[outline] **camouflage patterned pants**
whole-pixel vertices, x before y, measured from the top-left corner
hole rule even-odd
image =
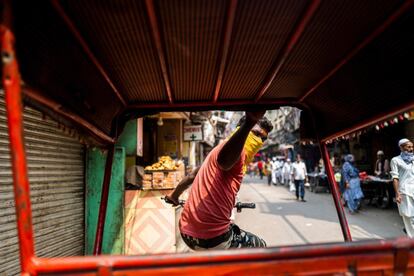
[[[240,229],[237,225],[233,224],[230,227],[231,234],[230,234],[228,239],[219,244],[215,246],[211,246],[207,245],[201,243],[199,239],[190,237],[182,234],[183,241],[192,249],[197,251],[202,250],[213,250],[235,248],[247,248],[262,247],[266,247],[265,241],[257,236],[249,232]]]
[[[238,227],[237,225],[233,224],[231,227],[233,232],[231,246],[230,244],[230,248],[249,248],[262,247],[266,247],[266,242],[262,239],[255,235],[249,232],[243,230]]]

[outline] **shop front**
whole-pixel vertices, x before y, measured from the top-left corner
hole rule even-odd
[[[414,139],[414,111],[409,111],[397,115],[381,122],[376,125],[364,129],[352,135],[349,135],[339,138],[330,145],[331,156],[337,156],[338,159],[342,159],[347,154],[352,153],[355,157],[356,165],[360,172],[361,187],[363,191],[365,199],[369,204],[382,208],[389,208],[394,204],[395,190],[394,192],[393,182],[389,173],[390,169],[389,164],[392,158],[400,154],[400,150],[398,146],[398,141],[403,138]],[[377,154],[381,152],[383,158],[379,159]],[[379,171],[378,164],[381,168],[382,172]]]
[[[135,141],[136,149],[133,153],[126,157],[129,161],[126,170],[126,182],[127,187],[124,198],[124,229],[125,233],[124,254],[129,255],[138,255],[176,252],[177,239],[176,234],[176,223],[178,216],[176,208],[164,202],[162,198],[173,190],[185,175],[185,163],[188,159],[189,154],[183,139],[183,128],[185,121],[189,119],[187,113],[175,112],[173,113],[161,113],[139,119],[142,123],[136,122],[136,134],[128,138]]]

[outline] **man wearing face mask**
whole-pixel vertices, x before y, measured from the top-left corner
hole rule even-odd
[[[402,216],[407,234],[410,238],[414,238],[414,164],[413,143],[409,140],[404,138],[399,141],[398,144],[401,150],[401,155],[394,157],[391,161],[391,171],[390,173],[393,179],[393,182],[400,215]]]
[[[253,234],[240,229],[237,225],[231,223],[230,217],[234,207],[236,195],[239,191],[243,176],[246,171],[247,167],[261,147],[268,134],[274,128],[269,120],[263,117],[265,111],[258,112],[246,112],[246,117],[241,121],[240,125],[228,140],[217,146],[210,152],[194,179],[190,193],[183,210],[179,223],[181,235],[185,243],[193,250],[220,249],[250,247],[265,247],[266,243],[260,238]]]

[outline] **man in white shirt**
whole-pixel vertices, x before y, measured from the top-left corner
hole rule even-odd
[[[306,166],[302,160],[300,154],[297,154],[296,159],[296,160],[292,165],[292,175],[294,180],[296,191],[296,197],[298,201],[300,196],[302,202],[307,202],[304,198],[305,193],[304,184],[305,178],[307,183],[308,180]]]
[[[284,164],[282,169],[283,179],[283,184],[285,185],[289,185],[291,177],[292,171],[292,167],[291,160],[288,158]]]
[[[391,169],[390,173],[393,179],[393,182],[400,215],[402,216],[406,231],[410,238],[414,237],[414,164],[413,143],[409,140],[404,138],[400,140],[398,144],[401,150],[401,154],[393,158],[390,165]]]
[[[383,151],[382,150],[378,150],[377,154],[377,158],[375,166],[375,172],[374,170],[375,175],[380,177],[384,177],[388,176],[390,169],[390,165],[388,159],[386,159]]]
[[[281,170],[283,165],[282,161],[280,161],[278,157],[273,157],[272,168],[272,181],[273,185],[277,185],[277,184],[281,183]]]

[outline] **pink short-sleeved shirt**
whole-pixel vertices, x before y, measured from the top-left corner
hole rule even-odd
[[[229,230],[231,212],[234,207],[236,194],[239,190],[243,176],[242,168],[245,157],[244,151],[242,152],[241,157],[235,165],[228,171],[224,171],[219,168],[217,160],[219,152],[225,143],[222,144],[213,149],[207,157],[194,180],[189,197],[185,204],[180,221],[180,232],[196,238],[205,239],[213,238],[224,233]]]

